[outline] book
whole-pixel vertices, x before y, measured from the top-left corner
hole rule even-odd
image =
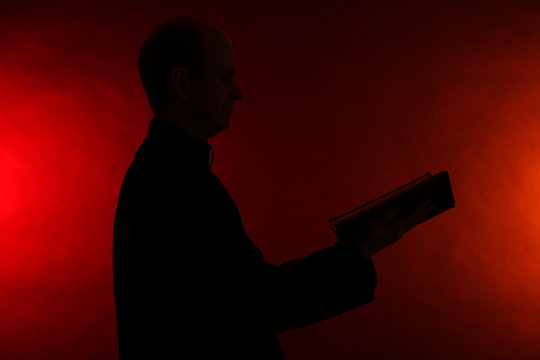
[[[360,231],[386,212],[397,205],[398,211],[395,217],[397,219],[401,214],[405,213],[419,205],[431,197],[436,205],[435,209],[417,224],[418,225],[454,207],[455,203],[448,173],[446,170],[433,175],[428,172],[422,176],[360,206],[328,220],[330,229],[334,232],[339,240],[353,240]]]

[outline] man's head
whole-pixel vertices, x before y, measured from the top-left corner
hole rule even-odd
[[[235,69],[233,51],[228,37],[220,29],[199,19],[183,16],[168,21],[150,34],[141,47],[138,62],[138,67],[141,80],[154,116],[171,122],[206,141],[228,127],[228,118],[235,101],[242,98],[243,94],[233,78]]]

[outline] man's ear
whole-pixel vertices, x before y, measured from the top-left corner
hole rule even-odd
[[[173,68],[171,75],[171,82],[173,93],[180,98],[186,100],[187,98],[186,88],[187,86],[187,70],[183,65],[178,65]]]

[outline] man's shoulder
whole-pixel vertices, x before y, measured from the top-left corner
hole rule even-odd
[[[157,193],[181,193],[185,192],[196,193],[198,188],[202,188],[208,184],[209,177],[208,172],[203,167],[196,163],[186,154],[173,154],[157,146],[144,142],[138,149],[125,175],[124,181],[125,185],[131,188],[137,188],[139,191]]]

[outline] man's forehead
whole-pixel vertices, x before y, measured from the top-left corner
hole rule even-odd
[[[211,31],[206,32],[204,38],[206,51],[208,56],[207,59],[217,71],[225,73],[234,73],[234,57],[231,42],[226,34],[213,28]]]

